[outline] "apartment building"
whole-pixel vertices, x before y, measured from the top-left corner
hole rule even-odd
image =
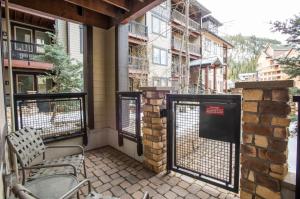
[[[211,15],[209,15],[202,18],[202,27],[201,31],[202,41],[202,58],[191,62],[190,67],[191,76],[190,81],[192,91],[199,91],[200,90],[212,93],[222,93],[227,91],[227,86],[228,54],[229,49],[233,48],[233,45],[228,42],[220,36],[218,31],[220,26],[223,24],[216,19],[216,18]]]
[[[186,30],[185,6],[183,1],[177,0],[167,0],[162,4],[154,8],[143,16],[129,23],[129,34],[128,38],[129,44],[129,61],[128,68],[131,90],[138,90],[139,86],[143,85],[154,86],[171,86],[174,92],[179,90],[180,77],[185,76],[183,71],[179,70],[186,67],[186,58],[189,57],[191,65],[190,69],[191,87],[193,91],[198,83],[200,67],[204,72],[203,74],[207,81],[201,83],[208,88],[218,90],[218,92],[222,92],[227,89],[225,85],[226,80],[223,80],[227,74],[227,50],[233,46],[218,35],[218,27],[222,25],[219,21],[209,15],[211,12],[197,1],[195,0],[190,1],[189,12],[189,22],[188,26],[189,32],[189,39],[188,44],[189,56],[187,56],[186,42],[184,40],[184,33]],[[207,64],[199,66],[194,63],[207,62]],[[216,57],[219,62],[210,62],[210,60],[214,60]],[[205,70],[207,74],[205,77]]]
[[[44,73],[51,71],[54,66],[50,63],[36,60],[36,56],[40,55],[44,53],[43,44],[50,44],[51,40],[47,32],[49,32],[57,34],[59,41],[66,47],[66,51],[72,56],[70,57],[82,62],[83,57],[82,32],[82,28],[79,24],[70,23],[27,10],[22,10],[12,5],[10,9],[11,41],[12,55],[12,64],[14,84],[14,93],[24,93],[35,92],[44,93],[49,91],[52,86],[52,82],[44,77]],[[8,100],[10,86],[8,70],[8,53],[7,28],[4,16],[2,17],[2,29],[3,41],[2,46],[4,58],[4,75],[5,91]],[[4,13],[4,7],[2,7],[2,13]],[[72,41],[79,41],[77,42],[69,42]]]
[[[298,51],[290,46],[286,45],[280,45],[270,44],[264,49],[262,51],[258,59],[256,72],[257,71],[259,81],[278,80],[284,80],[289,79],[289,76],[285,73],[284,72],[283,66],[279,64],[276,60],[277,58],[293,57],[297,56],[299,53]],[[298,77],[294,79],[296,87],[300,88],[300,78]]]
[[[46,32],[55,32],[55,19],[51,17],[42,15],[13,7],[10,9],[11,33],[11,41],[12,55],[11,53],[14,84],[14,89],[15,93],[27,93],[31,91],[47,92],[47,90],[51,87],[51,83],[42,76],[46,72],[52,69],[52,64],[34,60],[35,56],[40,55],[44,53],[43,45],[51,42]],[[2,32],[3,38],[2,49],[4,57],[4,75],[5,93],[8,97],[10,86],[8,70],[8,48],[7,27],[5,22],[5,18],[2,18]],[[4,7],[1,7],[3,14],[4,12]]]
[[[170,86],[171,68],[171,56],[169,52],[170,47],[171,33],[169,23],[171,2],[168,0],[135,20],[130,22],[128,26],[129,34],[128,32],[129,52],[128,67],[130,90],[137,90],[141,86],[151,85],[154,86]]]

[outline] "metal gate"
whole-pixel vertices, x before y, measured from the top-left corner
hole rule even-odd
[[[143,152],[143,148],[141,136],[141,96],[142,92],[119,92],[117,93],[118,99],[118,138],[119,146],[123,146],[123,139],[125,138],[137,143],[137,154],[140,156]]]
[[[201,180],[226,189],[231,191],[238,192],[239,182],[239,162],[240,130],[241,108],[241,97],[238,95],[191,95],[169,94],[167,98],[168,121],[167,144],[168,148],[167,163],[168,170],[172,170]]]

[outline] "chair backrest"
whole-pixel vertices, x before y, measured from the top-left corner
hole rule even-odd
[[[26,128],[28,127],[21,129],[13,133],[11,133],[7,136],[9,145],[16,154],[20,162],[21,166],[27,167],[31,164],[33,160],[42,154],[45,150],[45,146],[42,139],[39,134],[37,130],[32,128]]]

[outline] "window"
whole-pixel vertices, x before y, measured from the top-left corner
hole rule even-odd
[[[80,52],[82,55],[83,51],[83,27],[84,26],[80,25]]]
[[[37,31],[36,29],[35,34],[35,43],[38,44],[40,44],[36,46],[36,49],[37,53],[44,53],[44,48],[42,46],[39,45],[49,44],[50,44],[50,38],[47,33],[41,31]]]
[[[209,52],[211,52],[211,40],[207,39],[205,39],[205,45],[204,43],[205,47],[204,45],[206,51]]]
[[[16,26],[14,28],[14,32],[15,40],[17,41],[29,43],[32,43],[32,30],[30,29],[20,27]],[[25,51],[29,51],[31,52],[33,50],[31,45],[25,45],[22,43],[15,43],[15,46],[14,46],[16,50]]]
[[[17,88],[17,93],[27,93],[29,91],[33,91],[35,90],[34,81],[34,75],[17,74],[16,76],[17,86],[16,84]]]
[[[217,55],[217,50],[218,46],[217,43],[214,42],[213,45],[213,54],[216,55]]]
[[[154,16],[153,14],[152,17],[152,31],[153,33],[161,35],[165,37],[167,36],[167,22]]]
[[[152,56],[153,60],[152,60],[154,64],[165,65],[167,65],[167,50],[154,47],[153,46],[153,51]]]

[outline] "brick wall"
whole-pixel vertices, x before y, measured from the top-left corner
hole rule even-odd
[[[269,199],[281,199],[281,183],[287,172],[287,143],[288,133],[287,128],[290,122],[288,115],[290,112],[288,88],[293,86],[293,81],[269,81],[267,82],[247,82],[237,83],[236,87],[244,89],[242,93],[243,99],[242,108],[243,112],[242,121],[243,121],[242,130],[243,128],[241,150],[241,177],[240,181],[241,195],[242,199],[262,198]]]

